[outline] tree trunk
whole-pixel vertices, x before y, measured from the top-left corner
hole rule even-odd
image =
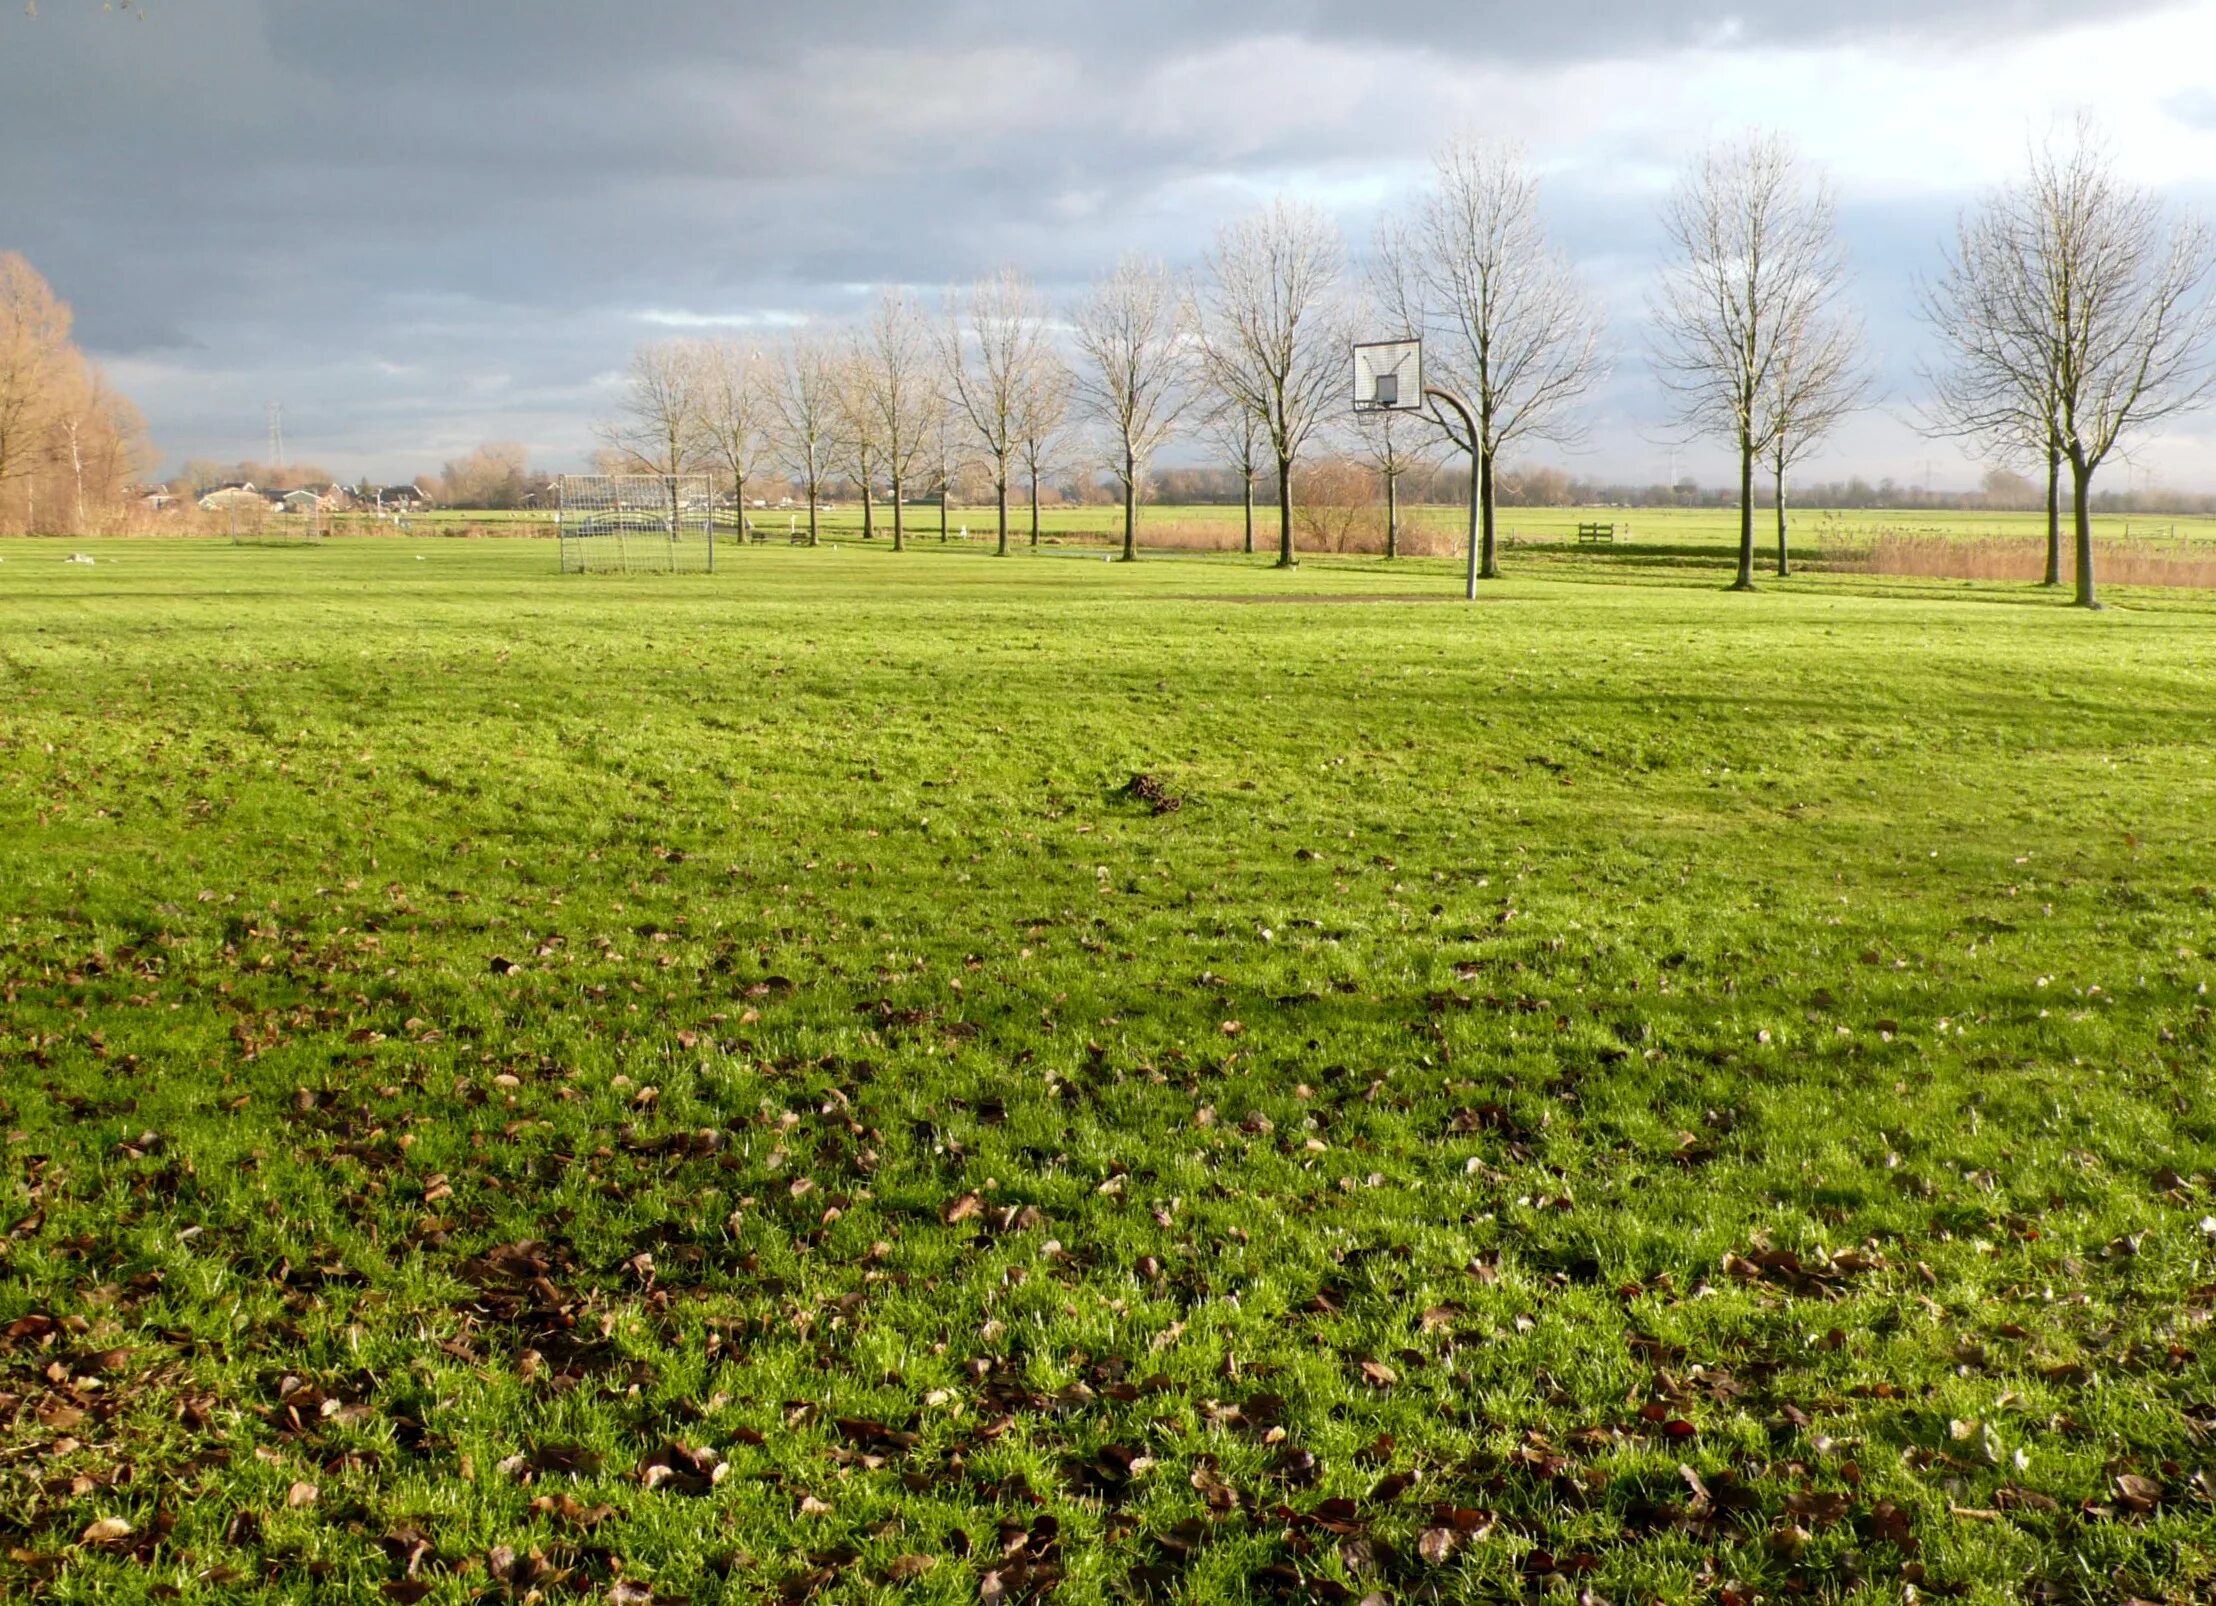
[[[874,513],[872,487],[865,478],[862,485],[862,493],[864,516],[862,531],[862,538],[866,541],[874,539]]]
[[[75,517],[76,533],[85,534],[87,523],[84,464],[81,445],[80,425],[73,421],[67,426],[67,430],[75,487]]]
[[[808,482],[808,546],[813,549],[819,545],[818,512],[818,483],[812,466]]]
[[[1482,546],[1480,472],[1482,460],[1473,445],[1470,454],[1469,483],[1466,512],[1467,524],[1465,600],[1476,601],[1478,591],[1480,550]]]
[[[894,474],[890,483],[893,526],[893,551],[905,552],[904,528],[903,475]]]
[[[1754,513],[1753,503],[1754,453],[1752,443],[1743,439],[1740,448],[1740,537],[1737,574],[1731,589],[1741,591],[1753,591]]]
[[[1123,481],[1124,495],[1124,528],[1122,561],[1131,562],[1136,560],[1135,528],[1136,512],[1136,468],[1134,456],[1127,451],[1124,463]]]
[[[1251,556],[1255,550],[1255,540],[1254,471],[1249,467],[1243,474],[1243,497],[1244,553]]]
[[[2094,467],[2074,451],[2071,457],[2073,492],[2076,580],[2074,602],[2076,606],[2096,610],[2102,607],[2096,596],[2089,504],[2090,483]]]
[[[1277,458],[1278,480],[1277,492],[1280,529],[1279,534],[1279,552],[1275,567],[1288,569],[1298,565],[1294,545],[1292,498],[1290,483],[1291,458],[1281,455]]]
[[[946,544],[949,538],[948,531],[948,506],[950,482],[942,478],[939,502],[939,533],[942,544]]]
[[[1040,543],[1039,497],[1039,482],[1035,467],[1029,477],[1030,528],[1029,533],[1029,545],[1035,549]]]
[[[1388,520],[1385,555],[1388,560],[1398,558],[1399,517],[1397,491],[1398,472],[1388,471],[1385,477],[1386,483],[1388,510]]]
[[[2061,584],[2061,549],[2060,472],[2062,457],[2059,447],[2050,444],[2048,455],[2047,500],[2047,555],[2043,586],[2059,588]]]
[[[997,556],[1009,556],[1007,493],[1006,475],[1004,469],[996,478],[996,504],[998,529]]]
[[[1782,578],[1790,574],[1788,547],[1788,532],[1785,467],[1780,461],[1775,468],[1775,501],[1777,549],[1777,575]]]
[[[1489,451],[1480,455],[1478,479],[1481,535],[1481,579],[1499,579],[1497,556],[1495,464]]]

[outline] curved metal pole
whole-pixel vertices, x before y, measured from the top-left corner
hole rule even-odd
[[[1425,397],[1452,407],[1460,416],[1468,433],[1471,461],[1470,478],[1466,599],[1475,601],[1478,593],[1480,536],[1480,492],[1479,473],[1480,463],[1477,426],[1472,409],[1458,394],[1445,388],[1426,386]]]

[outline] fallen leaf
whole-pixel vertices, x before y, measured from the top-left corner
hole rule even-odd
[[[976,1192],[966,1192],[946,1206],[942,1213],[942,1219],[948,1226],[979,1215],[982,1209],[981,1199]]]

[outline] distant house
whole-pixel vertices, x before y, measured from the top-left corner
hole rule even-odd
[[[267,505],[266,497],[250,482],[242,481],[221,484],[200,497],[197,505],[201,510],[216,511],[250,505]]]
[[[431,498],[417,485],[410,483],[404,485],[377,487],[364,486],[358,494],[361,500],[368,503],[381,512],[393,513],[417,511],[429,505]]]
[[[286,493],[274,500],[279,511],[294,514],[319,512],[326,504],[323,497],[314,491],[303,488]]]
[[[155,490],[142,493],[139,499],[143,507],[158,511],[168,508],[177,500],[176,496],[166,491]]]

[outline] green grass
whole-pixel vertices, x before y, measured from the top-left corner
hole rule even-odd
[[[1738,528],[1736,508],[1501,507],[1496,517],[1503,541],[1544,546],[1571,541],[1579,523],[1606,522],[1617,526],[1618,556],[1632,559],[1676,550],[1700,556],[1736,549]],[[1790,515],[1796,552],[1852,549],[1882,535],[2044,542],[2045,515],[1997,512],[1793,509]],[[2096,540],[2141,542],[2165,548],[2216,544],[2216,517],[2196,515],[2113,515],[2092,519]],[[1120,542],[1121,509],[1114,506],[1050,506],[1041,509],[1041,533],[1048,541]],[[1141,509],[1141,527],[1203,528],[1234,534],[1240,530],[1244,511],[1237,505],[1149,504]],[[411,528],[429,532],[470,525],[552,524],[547,513],[438,510],[410,516]],[[1410,527],[1455,537],[1467,527],[1464,508],[1424,504],[1403,507]],[[956,505],[947,510],[951,537],[966,528],[971,545],[994,540],[996,509]],[[819,511],[819,531],[829,539],[859,539],[863,519],[858,502],[840,502]],[[919,545],[938,544],[939,510],[934,504],[911,504],[903,510],[908,532]],[[806,528],[806,509],[753,509],[748,516],[774,540],[783,538],[790,522]],[[1256,509],[1257,544],[1268,548],[1275,541],[1274,506]],[[1758,550],[1774,551],[1774,512],[1757,508]],[[1011,540],[1028,543],[1029,509],[1011,502]],[[876,510],[877,538],[890,541],[891,510],[880,504]]]
[[[1672,570],[1517,574],[1475,604],[1297,600],[1453,593],[1453,563],[1082,562],[766,548],[709,577],[561,578],[546,542],[385,539],[288,552],[191,543],[0,544],[0,1594],[82,1600],[609,1598],[728,1599],[1508,1599],[2203,1600],[2216,1585],[2212,1037],[2216,607],[2177,593],[2087,617],[2027,591],[1812,578],[1741,597]],[[1183,802],[1160,814],[1125,790],[1138,773]]]

